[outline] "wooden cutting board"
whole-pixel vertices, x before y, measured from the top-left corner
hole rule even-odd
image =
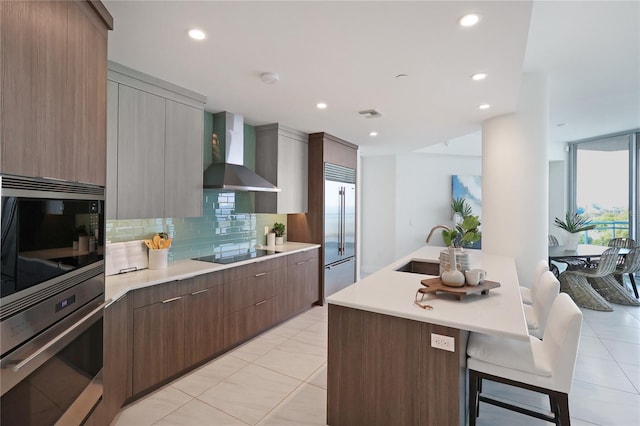
[[[452,294],[459,300],[468,295],[475,294],[483,295],[488,294],[490,289],[501,287],[500,283],[487,280],[480,284],[475,286],[467,285],[460,287],[452,287],[444,285],[439,277],[421,280],[421,284],[426,286],[418,291],[425,294],[431,293],[435,294],[439,293]]]

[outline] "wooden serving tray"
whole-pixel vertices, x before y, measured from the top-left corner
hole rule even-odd
[[[439,277],[436,278],[424,279],[420,283],[427,288],[421,288],[418,292],[426,294],[431,293],[435,294],[439,293],[452,294],[459,300],[466,296],[473,294],[478,294],[483,295],[488,294],[490,289],[501,287],[500,283],[486,280],[482,283],[476,286],[466,285],[459,287],[452,287],[444,285]]]

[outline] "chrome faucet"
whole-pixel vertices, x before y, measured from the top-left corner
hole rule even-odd
[[[449,231],[451,231],[451,229],[449,226],[443,225],[439,225],[432,227],[426,239],[427,244],[430,240],[433,234],[436,229],[445,229]]]

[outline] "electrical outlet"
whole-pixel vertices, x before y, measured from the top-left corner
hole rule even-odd
[[[433,333],[431,333],[431,347],[440,349],[452,352],[455,352],[455,338],[450,336],[446,336]]]
[[[265,236],[268,235],[269,231],[269,226],[265,226],[264,229],[264,234]]]

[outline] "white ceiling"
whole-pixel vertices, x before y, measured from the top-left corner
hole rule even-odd
[[[142,1],[104,1],[114,20],[114,31],[109,34],[109,59],[208,96],[206,110],[216,112],[225,110],[244,115],[247,123],[255,125],[279,122],[306,132],[324,131],[360,145],[365,155],[409,151],[448,141],[478,133],[482,120],[514,111],[522,72],[546,72],[550,79],[550,140],[566,141],[640,127],[640,2],[633,2],[423,1],[414,2],[322,1],[286,2]],[[465,29],[457,26],[457,19],[469,11],[483,15],[479,26]],[[194,42],[185,33],[192,27],[202,28],[209,36],[202,42]],[[280,82],[271,86],[261,82],[261,72],[279,72]],[[372,108],[382,111],[383,118],[365,119],[357,111]],[[469,75],[481,71],[490,74],[484,82],[472,82]],[[486,102],[493,107],[481,112],[476,106]],[[314,106],[321,100],[329,106],[321,111]],[[368,135],[373,129],[380,134],[374,138]],[[408,78],[394,78],[403,72]]]

